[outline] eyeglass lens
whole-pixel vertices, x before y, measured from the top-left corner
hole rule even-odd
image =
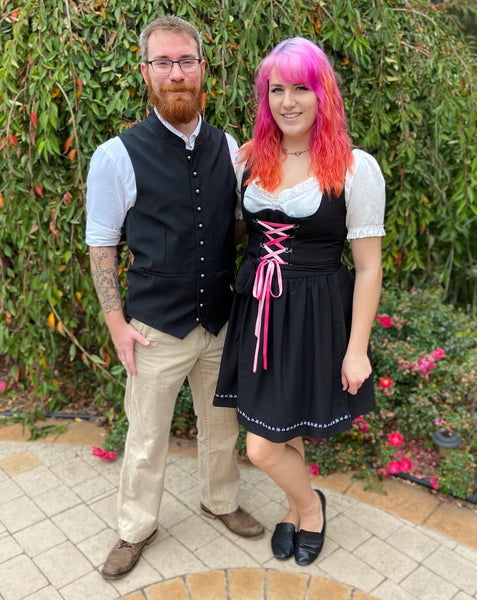
[[[171,71],[174,64],[178,64],[183,72],[192,72],[197,70],[199,63],[199,59],[191,59],[187,58],[174,61],[170,59],[160,59],[148,61],[151,65],[154,72],[159,73],[167,73]]]

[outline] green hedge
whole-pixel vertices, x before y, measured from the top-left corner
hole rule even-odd
[[[97,145],[145,115],[146,97],[139,70],[138,33],[156,14],[176,13],[196,23],[203,32],[207,62],[207,120],[230,131],[241,143],[250,136],[253,113],[252,82],[257,63],[279,40],[296,35],[312,38],[326,50],[339,73],[353,140],[377,157],[386,177],[388,202],[384,259],[385,279],[403,286],[443,283],[449,299],[471,304],[476,293],[475,274],[477,159],[475,53],[449,12],[450,3],[367,0],[352,1],[268,0],[177,1],[127,0],[27,0],[5,4],[0,21],[1,64],[0,69],[0,253],[2,285],[0,303],[0,353],[9,357],[15,375],[21,367],[24,384],[37,391],[49,410],[57,410],[73,393],[93,395],[98,403],[121,403],[123,372],[115,357],[92,285],[84,233],[85,180],[90,157]],[[460,10],[471,9],[472,1],[458,3]]]

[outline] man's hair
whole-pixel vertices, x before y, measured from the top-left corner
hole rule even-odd
[[[198,58],[202,59],[202,41],[198,30],[194,25],[175,15],[168,15],[157,18],[146,26],[141,33],[139,39],[139,43],[141,50],[141,54],[143,62],[148,61],[148,42],[151,35],[154,31],[160,31],[171,32],[177,34],[187,35],[194,39],[197,45],[198,53]]]

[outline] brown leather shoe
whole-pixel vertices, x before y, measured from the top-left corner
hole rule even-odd
[[[203,515],[211,519],[218,519],[223,522],[228,529],[239,536],[249,539],[259,539],[264,533],[264,527],[247,512],[240,507],[235,511],[231,513],[221,514],[215,514],[201,503],[200,507]]]
[[[117,579],[124,576],[131,571],[138,561],[141,555],[143,548],[154,540],[157,534],[157,528],[149,537],[138,543],[130,543],[120,539],[113,548],[109,554],[103,566],[101,573],[105,579]]]

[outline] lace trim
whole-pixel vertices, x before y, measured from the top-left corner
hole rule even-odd
[[[242,415],[247,421],[252,422],[270,431],[285,432],[292,431],[303,426],[310,426],[319,430],[324,430],[337,424],[343,421],[351,419],[351,415],[348,413],[325,424],[323,424],[305,420],[287,427],[282,427],[272,426],[258,419],[253,418],[249,416],[243,411],[241,409],[237,408],[238,413]]]
[[[349,229],[347,235],[347,239],[356,239],[370,237],[381,237],[385,236],[385,229],[383,225],[369,225],[371,226],[354,227]]]
[[[255,181],[250,184],[254,189],[260,198],[277,203],[294,197],[298,194],[308,191],[316,187],[316,178],[312,176],[290,188],[283,189],[276,198],[273,194],[257,185]]]

